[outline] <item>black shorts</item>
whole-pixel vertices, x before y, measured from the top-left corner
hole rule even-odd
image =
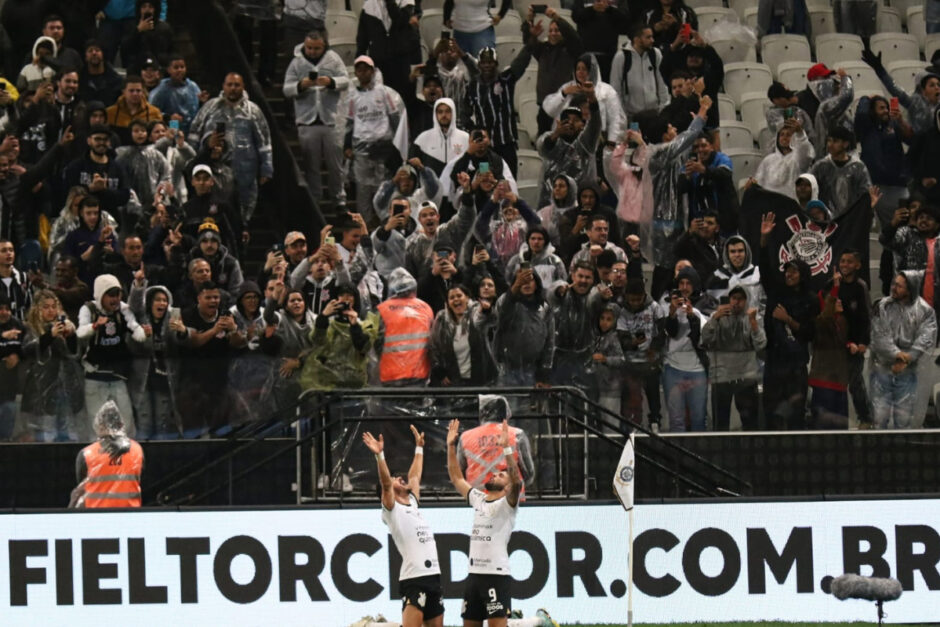
[[[444,610],[441,585],[439,574],[399,581],[399,587],[402,598],[402,611],[409,605],[413,606],[422,612],[424,620],[429,620],[443,614]]]
[[[509,617],[511,610],[511,577],[507,575],[468,574],[461,617],[468,620],[479,621],[489,618],[496,618]]]

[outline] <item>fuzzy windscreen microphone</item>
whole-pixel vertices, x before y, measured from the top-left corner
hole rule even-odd
[[[844,574],[832,580],[831,585],[831,594],[842,601],[849,598],[877,601],[890,601],[898,599],[902,593],[901,583],[896,579],[890,578],[866,577],[854,574]]]

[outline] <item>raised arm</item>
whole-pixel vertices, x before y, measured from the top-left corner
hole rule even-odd
[[[367,447],[375,456],[377,464],[380,484],[382,489],[381,501],[384,508],[388,510],[393,509],[395,502],[392,486],[392,479],[384,455],[384,439],[381,433],[377,440],[370,432],[363,432],[363,442]]]
[[[423,448],[425,440],[425,436],[424,432],[419,432],[414,425],[409,425],[415,439],[415,450],[413,460],[408,472],[408,483],[412,493],[418,501],[420,499],[420,488],[423,466]]]
[[[458,437],[459,425],[459,420],[453,419],[449,425],[447,436],[447,466],[450,479],[455,488],[462,497],[466,499],[471,489],[471,485],[466,481],[461,472],[457,460],[456,449]]]
[[[508,472],[510,479],[510,483],[507,487],[506,493],[507,501],[512,507],[516,507],[518,503],[522,485],[522,480],[513,450],[510,445],[508,420],[504,419],[502,423],[502,428],[499,443],[503,450]]]

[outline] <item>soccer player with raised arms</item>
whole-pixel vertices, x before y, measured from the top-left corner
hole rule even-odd
[[[389,529],[396,547],[403,558],[399,578],[399,587],[403,600],[402,627],[442,627],[444,611],[437,548],[433,533],[419,510],[420,485],[423,463],[424,434],[411,425],[416,444],[414,457],[406,481],[400,476],[392,477],[385,460],[383,435],[376,438],[369,432],[363,433],[363,442],[376,457],[381,488],[382,519]]]

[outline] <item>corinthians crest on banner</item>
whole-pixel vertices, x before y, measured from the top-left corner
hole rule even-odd
[[[822,289],[838,265],[838,259],[844,249],[857,249],[862,255],[861,278],[868,283],[869,255],[869,229],[873,216],[868,194],[864,195],[842,216],[831,222],[823,224],[816,223],[803,213],[795,200],[753,185],[745,193],[741,203],[740,232],[748,241],[757,260],[759,254],[761,217],[764,213],[771,212],[775,213],[775,224],[768,246],[781,271],[784,264],[795,259],[803,260],[811,268],[812,289]]]

